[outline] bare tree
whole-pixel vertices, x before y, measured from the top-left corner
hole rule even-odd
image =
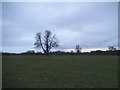
[[[34,44],[36,48],[38,48],[42,49],[47,56],[49,55],[50,50],[54,47],[58,47],[59,46],[58,41],[55,35],[52,35],[51,31],[47,30],[44,30],[46,31],[42,34],[43,33],[36,33],[36,37],[34,38],[36,38],[36,42]]]
[[[76,49],[75,47],[76,53],[80,54],[78,53],[80,53],[82,48],[81,49],[80,45],[76,45]]]
[[[115,51],[117,49],[113,46],[108,46],[109,51]]]

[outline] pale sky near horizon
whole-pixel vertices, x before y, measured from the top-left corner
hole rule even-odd
[[[11,52],[21,52],[29,50],[35,50],[37,49],[34,49],[35,35],[38,32],[42,32],[45,30],[51,30],[53,34],[56,34],[57,38],[58,38],[60,47],[56,49],[59,50],[65,50],[74,49],[76,44],[78,44],[82,47],[84,51],[88,49],[88,51],[92,49],[92,50],[97,49],[104,49],[108,47],[109,45],[113,45],[117,46],[118,44],[118,3],[116,2],[95,2],[97,3],[91,2],[80,2],[72,3],[74,2],[69,3],[61,2],[55,3],[51,2],[47,3],[38,2],[19,2],[17,3],[13,2],[7,3],[9,2],[5,2],[2,5],[2,51]]]

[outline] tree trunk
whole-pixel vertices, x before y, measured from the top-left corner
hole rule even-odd
[[[49,51],[46,50],[44,53],[46,56],[49,56]]]

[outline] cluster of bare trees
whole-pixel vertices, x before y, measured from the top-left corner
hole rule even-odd
[[[45,30],[45,32],[43,33],[36,33],[36,38],[35,36],[36,42],[34,44],[36,49],[37,48],[38,48],[43,50],[44,54],[48,56],[50,52],[50,51],[54,46],[54,48],[59,46],[58,39],[57,41],[56,35],[52,35],[51,31],[49,30]],[[82,48],[81,48],[79,44],[78,43],[75,47],[75,50],[77,54],[81,53]],[[109,51],[114,51],[117,49],[113,46],[108,46]]]
[[[48,56],[51,49],[54,47],[54,48],[59,46],[58,40],[57,39],[55,35],[52,35],[51,31],[47,30],[46,29],[44,33],[36,33],[36,38],[35,36],[36,42],[34,44],[36,48],[42,49],[44,53]],[[81,52],[81,48],[79,44],[75,46],[77,47],[75,48],[76,52],[76,53],[80,53]]]

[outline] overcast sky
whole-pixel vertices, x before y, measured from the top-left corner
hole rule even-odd
[[[58,48],[59,50],[70,49],[74,49],[76,44],[79,44],[83,49],[83,51],[88,50],[100,49],[104,49],[108,47],[109,45],[113,45],[117,46],[118,42],[118,3],[116,2],[95,2],[97,3],[91,2],[85,2],[87,3],[80,2],[72,3],[74,2],[68,3],[69,2],[65,3],[60,2],[56,3],[49,2],[51,3],[43,3],[41,2],[37,3],[30,2],[26,3],[26,2],[19,3],[12,2],[14,3],[3,2],[2,5],[2,45],[3,43],[2,51],[17,52],[21,52],[29,50],[35,50],[37,49],[34,49],[35,35],[38,32],[42,32],[45,30],[51,30],[53,34],[56,34],[57,38],[58,38],[60,47]]]

